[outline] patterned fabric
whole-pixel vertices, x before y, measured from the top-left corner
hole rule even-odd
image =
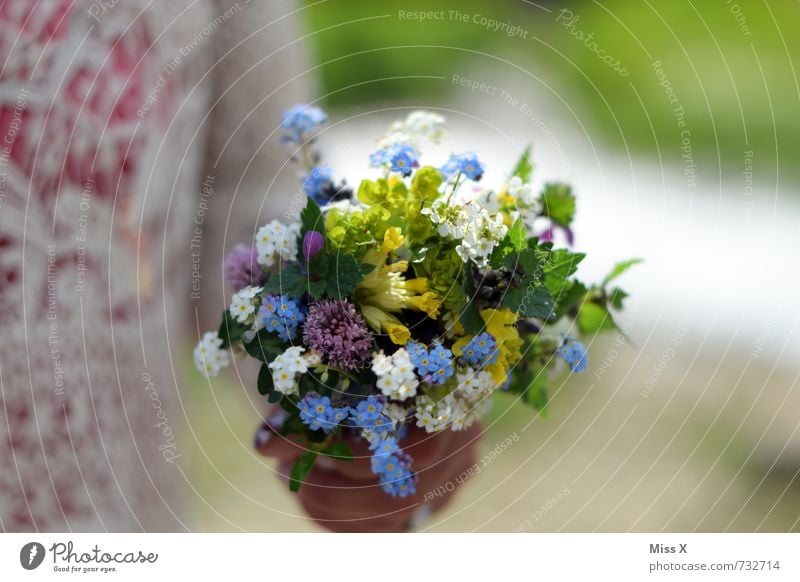
[[[209,109],[214,100],[213,55],[234,45],[254,19],[237,13],[248,9],[242,4],[179,0],[155,3],[138,0],[97,2],[7,0],[0,5],[0,325],[0,528],[4,531],[150,531],[188,528],[175,490],[188,487],[182,464],[188,455],[180,435],[186,418],[176,402],[184,346],[196,337],[177,338],[196,327],[185,319],[191,307],[191,246],[199,215],[201,230],[226,217],[218,211],[213,219],[202,206]],[[231,153],[248,159],[256,148],[255,139],[232,139]],[[215,249],[210,249],[202,267],[220,269]],[[284,6],[273,6],[254,21],[288,12]],[[218,178],[213,186],[221,199],[228,187]],[[224,298],[209,291],[206,296],[221,303]]]

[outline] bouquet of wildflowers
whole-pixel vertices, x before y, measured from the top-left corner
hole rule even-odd
[[[294,149],[293,159],[304,166],[302,186],[308,199],[296,222],[287,224],[274,220],[259,229],[254,245],[237,245],[225,261],[225,277],[235,292],[218,331],[205,333],[194,353],[197,368],[207,376],[215,375],[230,362],[230,354],[253,357],[263,363],[257,381],[258,391],[287,412],[280,434],[302,435],[307,448],[292,468],[290,487],[297,491],[320,454],[347,461],[353,456],[343,436],[365,438],[373,452],[372,469],[386,493],[403,497],[415,492],[414,460],[402,449],[403,437],[411,422],[429,432],[466,429],[489,409],[494,390],[511,392],[544,413],[548,380],[562,368],[579,373],[587,367],[587,351],[575,335],[587,335],[616,327],[609,311],[621,308],[627,294],[609,284],[636,261],[620,262],[600,285],[587,286],[573,276],[584,255],[570,250],[575,200],[569,185],[551,182],[535,193],[530,183],[533,168],[526,149],[503,184],[495,189],[481,186],[484,166],[474,152],[459,153],[437,163],[423,159],[421,146],[441,140],[445,130],[442,116],[418,110],[392,126],[369,159],[376,177],[363,180],[356,190],[334,179],[334,169],[319,163],[314,135],[327,118],[317,107],[300,105],[283,114],[284,141]]]

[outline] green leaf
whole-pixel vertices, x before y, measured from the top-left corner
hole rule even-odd
[[[289,263],[284,265],[270,275],[269,279],[264,286],[266,293],[287,295],[293,297],[299,297],[308,292],[309,282],[298,263]],[[323,255],[323,253],[317,253],[312,260],[318,256]]]
[[[593,335],[604,330],[611,330],[616,329],[616,324],[606,308],[595,303],[587,302],[582,305],[577,320],[578,327],[581,333],[585,335]]]
[[[351,449],[345,442],[336,442],[320,451],[321,454],[342,461],[353,461],[353,454]]]
[[[529,182],[533,171],[533,165],[530,158],[531,152],[531,145],[528,145],[518,160],[512,172],[512,176],[517,176],[525,183]]]
[[[275,403],[281,402],[283,398],[283,394],[281,392],[274,390],[267,395],[267,399],[268,403],[274,404]]]
[[[631,267],[644,261],[643,259],[637,258],[632,258],[615,264],[610,272],[603,280],[601,286],[604,287],[610,282],[623,274]]]
[[[460,321],[466,333],[471,334],[478,334],[484,329],[485,324],[474,301],[470,301],[461,312]]]
[[[431,202],[437,198],[439,194],[438,190],[443,180],[441,173],[431,166],[425,166],[416,171],[411,184],[410,194],[415,199],[427,202]]]
[[[257,384],[258,390],[261,395],[270,395],[275,392],[272,375],[267,363],[263,363],[261,367],[258,376]]]
[[[514,223],[507,233],[505,238],[509,243],[512,249],[516,251],[522,251],[527,248],[527,243],[526,228],[521,218],[518,218]]]
[[[364,179],[359,186],[357,193],[357,197],[360,202],[369,206],[382,203],[385,201],[388,195],[388,182],[384,179],[380,179],[375,181]]]
[[[234,319],[229,310],[226,309],[223,313],[221,323],[218,332],[218,334],[222,341],[221,349],[228,349],[236,342],[240,340],[243,332],[250,328],[245,324],[240,323]]]
[[[280,404],[281,408],[289,414],[289,418],[296,417],[299,421],[298,412],[298,404],[291,397],[287,397],[280,400]]]
[[[577,269],[579,263],[585,258],[585,254],[581,253],[572,253],[565,249],[560,249],[549,252],[542,268],[545,278],[545,284],[553,297],[558,300],[563,293],[569,288],[568,279]]]
[[[555,302],[546,287],[542,286],[533,289],[531,293],[527,288],[514,289],[515,293],[514,300],[516,300],[516,294],[520,292],[519,304],[514,308],[504,300],[503,306],[518,312],[521,317],[530,318],[535,318],[547,320],[553,316],[555,307]]]
[[[311,373],[301,374],[298,383],[298,392],[301,397],[305,397],[309,392],[316,391],[320,391],[324,392],[326,385],[325,383],[319,383]]]
[[[267,362],[272,360],[278,355],[284,351],[285,343],[272,332],[267,332],[266,329],[261,329],[252,340],[243,344],[248,354],[262,362]]]
[[[623,309],[624,300],[630,295],[620,288],[615,288],[611,290],[609,297],[609,302],[614,309],[619,310]]]
[[[585,299],[588,289],[582,282],[575,280],[569,286],[560,296],[558,302],[556,310],[556,317],[559,318],[567,314],[572,309],[578,307],[581,302]]]
[[[330,258],[329,270],[325,277],[325,292],[330,296],[336,298],[344,298],[350,296],[354,291],[365,275],[375,268],[373,264],[359,263],[352,255],[340,253]]]
[[[309,197],[304,208],[300,214],[301,224],[300,236],[301,240],[308,231],[317,231],[324,235],[325,231],[325,222],[320,207],[313,199]],[[302,248],[298,248],[299,252],[302,253]],[[298,246],[303,247],[302,244]]]
[[[475,291],[471,276],[467,275],[464,280],[463,288],[467,303],[464,306],[459,315],[460,321],[466,333],[471,334],[477,334],[481,332],[486,325],[475,302]]]
[[[547,414],[548,395],[547,384],[547,369],[543,368],[538,371],[525,390],[523,396],[524,401],[529,405],[533,407],[540,412],[544,418]]]
[[[525,227],[521,219],[517,219],[514,223],[498,246],[494,250],[489,262],[491,267],[497,269],[503,264],[503,259],[508,255],[514,252],[520,252],[526,249],[528,244]]]
[[[302,453],[291,469],[289,487],[291,491],[296,492],[298,491],[312,469],[317,457],[317,452],[312,450],[308,450]]]
[[[537,275],[537,271],[538,261],[534,250],[526,248],[520,252],[510,254],[505,257],[504,264],[507,269],[512,272],[517,271],[521,268],[528,282],[534,280],[537,276],[541,278],[541,275]],[[536,284],[541,284],[541,281],[535,281]]]
[[[574,217],[576,206],[575,198],[572,192],[571,186],[563,183],[554,182],[545,184],[544,190],[541,195],[541,201],[543,208],[543,214],[549,217],[556,223],[564,227],[569,227]]]

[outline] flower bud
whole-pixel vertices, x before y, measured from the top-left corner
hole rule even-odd
[[[319,231],[310,231],[305,234],[303,241],[302,249],[305,260],[306,263],[324,247],[324,237]]]

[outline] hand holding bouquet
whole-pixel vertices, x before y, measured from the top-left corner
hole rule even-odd
[[[636,261],[619,262],[601,285],[588,286],[573,277],[584,255],[555,245],[555,237],[571,244],[575,199],[568,185],[549,182],[536,194],[530,183],[533,168],[526,150],[502,185],[495,189],[481,187],[484,166],[474,152],[455,154],[435,165],[423,165],[422,145],[440,140],[445,130],[442,116],[418,110],[392,126],[369,161],[378,176],[362,181],[356,191],[334,180],[333,168],[318,163],[314,135],[327,116],[315,107],[300,105],[283,115],[284,141],[294,148],[294,158],[304,165],[303,189],[308,199],[297,221],[287,224],[273,220],[258,231],[254,246],[237,245],[225,263],[225,277],[235,292],[218,331],[206,333],[195,350],[196,365],[207,376],[215,375],[235,356],[255,358],[262,363],[257,382],[259,392],[282,409],[278,425],[271,428],[301,450],[290,471],[290,489],[298,491],[318,459],[326,457],[340,462],[353,460],[353,439],[360,439],[374,480],[387,495],[404,498],[417,492],[419,476],[407,443],[429,433],[468,430],[489,409],[494,391],[510,392],[543,413],[547,404],[547,383],[561,366],[580,373],[589,360],[583,344],[575,336],[616,328],[609,311],[621,308],[627,294],[609,284]]]

